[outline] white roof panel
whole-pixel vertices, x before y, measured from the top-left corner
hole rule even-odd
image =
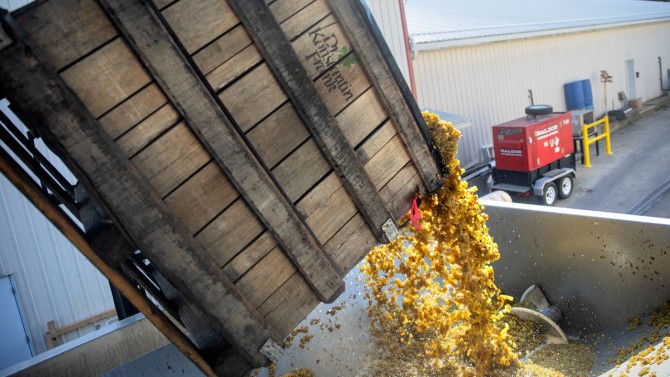
[[[670,20],[670,3],[650,1],[624,0],[513,0],[502,2],[498,0],[469,0],[465,1],[443,0],[407,0],[405,4],[408,29],[415,50],[433,49],[544,35],[557,34],[665,20]]]

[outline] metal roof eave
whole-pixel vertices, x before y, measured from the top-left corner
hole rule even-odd
[[[493,43],[498,42],[532,38],[576,33],[601,30],[627,27],[664,22],[670,22],[670,17],[664,17],[655,19],[630,21],[598,25],[589,25],[557,29],[551,29],[528,32],[515,32],[495,35],[476,37],[455,38],[446,40],[425,42],[417,42],[414,38],[410,36],[412,51],[413,54],[420,51],[427,51]]]

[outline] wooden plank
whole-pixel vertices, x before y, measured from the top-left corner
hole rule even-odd
[[[207,254],[182,228],[173,222],[161,200],[102,129],[74,92],[47,64],[34,46],[24,39],[19,39],[11,46],[0,51],[0,92],[12,100],[14,111],[31,126],[76,174],[100,207],[104,209],[117,224],[123,224],[123,231],[179,290],[183,297],[199,307],[246,358],[255,365],[264,365],[268,360],[257,352],[268,339],[273,337],[256,310],[247,306],[235,288],[222,271],[209,261]],[[193,348],[183,348],[189,342],[174,336],[169,327],[165,331],[187,352],[193,352]],[[6,14],[3,18],[3,27],[11,26],[14,35],[22,32]],[[135,299],[147,316],[154,317],[151,306]],[[87,254],[109,274],[114,274],[114,270],[95,259],[95,253]],[[132,290],[125,289],[125,293],[132,294]],[[165,321],[160,328],[165,329]]]
[[[202,73],[206,75],[220,65],[227,61],[252,43],[246,31],[243,26],[238,25],[218,38],[213,42],[194,54],[192,58]]]
[[[267,254],[278,246],[276,241],[269,232],[264,232],[262,235],[232,260],[224,266],[223,271],[232,281],[236,281],[253,266],[265,257]]]
[[[422,134],[419,128],[421,123],[425,126],[423,119],[417,114],[413,115],[413,111],[405,100],[389,64],[395,64],[389,53],[385,55],[375,41],[374,36],[365,19],[363,6],[347,0],[326,0],[333,12],[341,22],[355,51],[365,52],[357,56],[358,61],[363,65],[390,116],[407,146],[412,159],[417,166],[428,191],[432,192],[438,189],[442,183],[440,170],[434,156],[427,144],[427,139],[431,136]],[[414,103],[414,112],[418,112],[418,109]]]
[[[391,121],[387,121],[373,134],[357,149],[357,153],[361,161],[364,165],[384,147],[397,133],[397,132]]]
[[[227,61],[216,68],[207,75],[207,79],[214,91],[218,91],[222,89],[235,79],[245,73],[261,61],[262,59],[255,46],[249,45],[244,49]]]
[[[189,54],[193,54],[207,44],[230,29],[238,23],[237,18],[225,0],[182,0],[162,11],[162,14]]]
[[[323,243],[327,242],[347,221],[356,214],[356,207],[353,202],[349,200],[346,188],[342,187],[336,191],[313,212],[310,216],[306,218],[306,221],[318,239]]]
[[[225,173],[256,214],[270,231],[322,300],[333,301],[343,290],[342,275],[336,271],[293,208],[284,198],[242,140],[235,127],[224,113],[220,104],[201,80],[198,74],[162,24],[160,18],[149,5],[129,0],[101,0],[114,22],[128,39],[133,41],[133,48],[151,70],[154,77]]]
[[[355,267],[358,262],[377,244],[375,237],[366,225],[364,219],[358,214],[357,214],[347,222],[328,242],[324,244],[324,248],[339,267],[346,270],[350,270]]]
[[[236,286],[254,307],[258,307],[297,270],[292,263],[281,250],[280,248],[274,248],[271,252],[239,279],[235,284]]]
[[[370,88],[370,83],[367,76],[361,66],[357,62],[352,63],[340,62],[329,69],[313,83],[319,96],[324,99],[324,104],[332,114],[337,114],[348,105],[354,101],[359,95]]]
[[[417,189],[421,187],[422,181],[420,176],[416,168],[412,163],[408,163],[380,190],[380,194],[384,199],[396,219],[400,219],[409,211],[413,197],[417,193]]]
[[[164,8],[171,4],[175,3],[180,0],[153,0],[154,3],[157,8],[162,10]]]
[[[270,8],[285,34],[288,40],[292,40],[312,26],[316,22],[324,18],[330,14],[330,10],[323,0],[318,0],[313,2],[306,7],[295,14],[291,14],[290,18],[286,18],[287,14],[290,10],[287,8],[293,9],[305,1],[295,1],[295,4],[288,8],[285,3],[294,3],[294,1],[284,1],[273,3]]]
[[[264,227],[252,211],[243,200],[237,200],[225,211],[218,216],[199,233],[195,237],[212,256],[217,266],[222,267],[238,254],[242,249],[264,231]]]
[[[116,141],[126,155],[131,158],[169,128],[175,125],[180,119],[179,115],[170,104],[166,104],[120,137]]]
[[[287,100],[285,93],[279,85],[266,64],[263,64],[253,70],[222,92],[219,97],[232,116],[236,121],[241,130],[245,132],[277,108]]]
[[[283,336],[287,336],[313,309],[319,303],[319,299],[309,287],[309,286],[300,273],[295,273],[257,309],[264,316],[270,326]]]
[[[201,229],[235,200],[240,196],[215,162],[210,162],[205,167],[167,196],[164,201],[168,207],[189,231],[193,235]]]
[[[291,43],[308,75],[311,79],[315,79],[318,75],[324,72],[329,68],[333,66],[351,50],[351,45],[347,40],[343,30],[338,24],[334,16],[329,16],[324,19],[309,29],[302,35]]]
[[[281,107],[267,118],[260,123],[246,134],[248,140],[265,164],[271,169],[310,136],[309,131],[306,129],[291,103],[287,102]]]
[[[373,88],[370,88],[336,116],[338,123],[350,145],[357,146],[376,128],[384,122],[387,118],[387,114]]]
[[[274,17],[280,24],[297,13],[302,9],[314,1],[315,0],[278,0],[269,5],[269,9],[270,9]]]
[[[76,93],[94,117],[98,117],[149,83],[151,79],[139,60],[135,57],[122,38],[117,38],[86,58],[62,72],[61,76],[65,81]]]
[[[370,176],[373,183],[378,190],[382,188],[410,159],[403,142],[400,136],[396,135],[393,139],[386,144],[383,148],[368,161],[365,167]]]
[[[102,313],[97,314],[83,320],[75,322],[65,326],[59,328],[54,326],[54,328],[49,327],[49,331],[46,335],[54,337],[59,337],[66,334],[79,329],[86,326],[105,319],[116,316],[116,310],[110,310]]]
[[[93,0],[54,0],[45,2],[18,16],[17,21],[43,52],[50,63],[58,70],[72,63],[118,35],[117,31],[106,16],[98,3]]]
[[[174,127],[135,156],[131,161],[146,178],[159,195],[163,197],[183,182],[197,170],[208,162],[211,157],[183,121]]]
[[[311,80],[307,75],[290,43],[284,38],[279,26],[264,3],[230,0],[231,5],[253,39],[284,90],[294,104],[296,109],[330,163],[344,179],[345,187],[379,240],[388,240],[380,227],[391,217],[389,213],[359,161],[352,148],[348,145],[327,105],[319,99],[319,94]]]
[[[339,189],[343,186],[340,178],[336,172],[331,172],[321,183],[296,203],[296,207],[304,218],[308,217],[317,210],[319,206],[323,203]]]
[[[154,82],[135,94],[100,118],[99,122],[112,139],[116,139],[129,129],[137,124],[162,106],[168,101],[158,86]]]
[[[331,167],[325,159],[315,141],[311,139],[302,145],[271,171],[273,175],[291,202],[295,202],[298,199],[318,181],[330,171]]]

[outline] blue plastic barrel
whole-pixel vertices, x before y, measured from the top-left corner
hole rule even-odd
[[[566,105],[568,112],[569,110],[582,109],[586,107],[585,102],[584,91],[582,81],[576,81],[564,84],[564,88],[566,101]]]
[[[581,80],[582,86],[583,87],[584,99],[585,109],[590,110],[594,109],[593,97],[591,84],[590,79],[584,79],[586,80]]]

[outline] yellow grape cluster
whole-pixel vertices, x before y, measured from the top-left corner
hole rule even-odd
[[[460,132],[449,123],[442,121],[435,114],[423,113],[424,117],[448,166],[449,175],[438,193],[423,196],[421,207],[421,231],[411,227],[391,243],[379,246],[369,253],[362,268],[366,282],[366,298],[368,299],[373,335],[387,337],[397,349],[419,349],[417,363],[426,363],[434,369],[449,369],[461,376],[485,376],[495,369],[518,364],[518,358],[506,341],[509,325],[495,325],[509,309],[511,297],[503,295],[495,284],[492,263],[499,258],[499,251],[486,226],[487,217],[475,194],[476,188],[469,188],[466,182],[461,181],[462,170],[456,156]]]

